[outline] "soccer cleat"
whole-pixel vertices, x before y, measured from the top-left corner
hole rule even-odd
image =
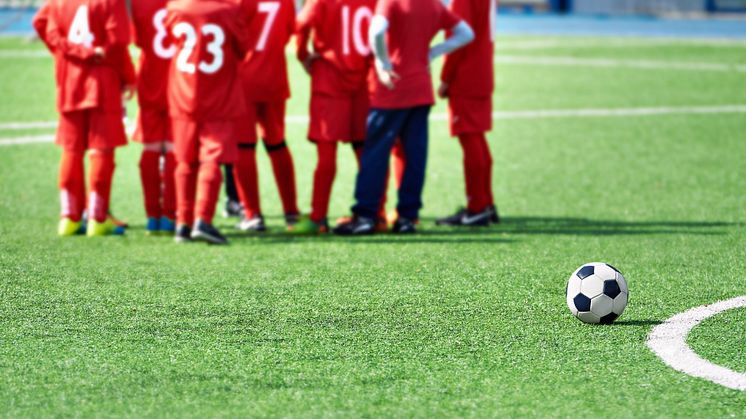
[[[155,235],[159,234],[160,230],[160,220],[157,218],[153,217],[149,217],[146,224],[146,235]]]
[[[492,214],[490,218],[490,223],[495,224],[500,224],[501,221],[497,207],[493,205],[488,208],[492,211]]]
[[[301,217],[301,219],[293,226],[288,230],[290,233],[300,235],[311,235],[324,234],[328,232],[328,222],[325,220],[319,223],[314,222],[308,217]]]
[[[205,242],[209,244],[218,245],[227,245],[228,243],[227,239],[211,224],[209,224],[201,220],[197,220],[192,229],[191,236],[192,240]]]
[[[250,218],[243,218],[241,222],[235,226],[237,229],[244,232],[264,232],[267,230],[263,216],[257,215]]]
[[[124,235],[126,230],[122,227],[117,225],[108,217],[105,221],[101,222],[92,219],[88,221],[86,232],[87,237],[99,237],[117,235]]]
[[[185,224],[180,224],[176,228],[174,239],[176,243],[187,243],[192,241],[191,234],[191,227]]]
[[[453,215],[447,216],[436,220],[436,225],[441,226],[458,226],[462,225],[462,221],[463,217],[468,211],[464,208],[459,208]]]
[[[286,226],[287,224],[288,230],[291,230],[295,224],[297,224],[300,220],[302,215],[298,214],[285,214]]]
[[[368,235],[376,233],[376,220],[371,218],[356,215],[342,223],[339,224],[334,228],[333,233],[337,235],[342,235],[346,236],[351,235]]]
[[[108,220],[116,226],[125,229],[129,228],[129,224],[128,223],[117,218],[110,212],[108,214]]]
[[[59,220],[58,229],[58,235],[62,237],[68,237],[76,235],[80,233],[81,228],[82,224],[80,221],[76,222],[69,218],[63,218]]]
[[[494,213],[492,209],[489,207],[478,213],[473,213],[467,210],[463,215],[461,221],[461,225],[465,226],[474,227],[487,227],[490,225],[491,219]]]
[[[231,199],[227,199],[225,205],[223,213],[223,218],[241,218],[244,212],[244,208],[240,202]]]
[[[161,217],[159,222],[160,224],[160,231],[163,233],[168,234],[172,234],[176,231],[176,226],[175,221],[166,217]]]
[[[392,232],[396,234],[412,234],[416,233],[416,222],[407,218],[399,217],[393,225]]]

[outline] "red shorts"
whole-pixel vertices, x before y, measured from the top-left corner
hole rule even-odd
[[[152,143],[159,143],[165,141],[172,142],[171,119],[167,110],[163,110],[152,108],[140,108],[137,119],[137,123],[136,130],[133,136],[134,141],[145,144]]]
[[[266,145],[276,145],[285,141],[285,120],[286,100],[272,102],[249,102],[247,105],[247,113],[246,118],[241,121],[240,135],[238,138],[238,143],[243,144],[257,144],[258,138],[262,138]],[[256,129],[257,125],[259,126],[259,135],[258,137]]]
[[[205,122],[197,122],[190,119],[172,118],[171,123],[174,141],[174,150],[177,161],[189,163],[200,162],[215,162],[223,164],[232,163],[236,161],[238,155],[236,137],[239,120],[225,120]]]
[[[451,135],[456,136],[463,134],[485,133],[492,129],[492,101],[490,97],[482,98],[451,97],[448,102],[448,113]]]
[[[311,141],[335,141],[358,142],[365,140],[367,120],[369,109],[369,101],[367,89],[361,92],[344,97],[337,97],[320,94],[312,94],[310,108],[310,123],[308,137]]]
[[[56,138],[57,144],[67,150],[74,151],[84,151],[90,149],[110,149],[126,145],[127,139],[121,113],[108,113],[94,109],[61,113]]]

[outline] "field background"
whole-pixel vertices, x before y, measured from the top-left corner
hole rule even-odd
[[[146,238],[136,163],[140,148],[136,143],[118,152],[113,204],[116,214],[134,224],[125,238],[61,240],[54,235],[58,210],[56,183],[58,151],[52,144],[2,145],[3,141],[53,133],[48,129],[0,129],[0,416],[23,416],[486,416],[743,417],[746,413],[746,395],[670,370],[645,347],[646,336],[656,323],[691,307],[746,294],[746,117],[744,111],[624,117],[507,118],[498,120],[490,139],[495,159],[495,193],[505,224],[483,230],[435,229],[432,219],[450,212],[464,200],[460,149],[441,120],[431,123],[431,148],[421,234],[413,237],[378,236],[367,238],[294,238],[283,235],[280,205],[266,155],[260,152],[263,201],[273,232],[250,238],[231,232],[231,221],[217,221],[233,239],[231,247],[175,246],[169,238]],[[745,44],[737,42],[501,36],[497,56],[512,63],[497,65],[495,103],[498,111],[519,111],[746,105]],[[0,38],[0,123],[55,120],[51,58],[40,58],[42,46],[15,38]],[[580,264],[597,260],[612,263],[625,273],[631,287],[631,303],[618,323],[610,327],[587,327],[571,317],[563,301],[566,278]],[[690,343],[703,357],[746,373],[746,310],[736,310],[711,319],[693,331]],[[307,211],[316,152],[306,140],[304,124],[290,124],[287,137],[297,165],[300,205]],[[332,202],[332,216],[346,215],[351,200],[355,163],[347,149],[340,151],[340,168]],[[519,63],[554,57],[658,62],[663,68]],[[291,60],[293,92],[288,114],[305,116],[309,80]],[[669,63],[714,63],[733,67],[722,71],[666,69]]]

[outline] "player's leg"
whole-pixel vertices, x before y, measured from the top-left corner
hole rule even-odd
[[[401,141],[406,159],[406,164],[399,189],[397,211],[399,216],[393,228],[394,233],[415,233],[415,221],[419,219],[419,211],[422,207],[422,193],[424,188],[428,146],[428,118],[430,111],[430,106],[423,106],[410,109],[401,131]]]
[[[71,236],[83,232],[82,216],[86,206],[84,162],[85,149],[86,145],[85,138],[87,129],[86,120],[82,112],[61,114],[57,134],[57,144],[62,147],[62,153],[60,161],[58,185],[59,185],[61,210],[58,231],[59,236]]]
[[[160,228],[161,206],[161,172],[160,168],[161,152],[161,143],[144,143],[139,163],[140,176],[144,199],[144,204],[147,218],[146,233],[153,234],[159,232]]]
[[[483,134],[483,141],[481,141],[482,149],[481,153],[485,159],[485,171],[484,176],[486,177],[486,181],[484,184],[484,195],[491,213],[490,222],[494,224],[500,224],[500,218],[498,210],[494,200],[493,187],[493,160],[486,134]]]
[[[174,149],[173,142],[168,141],[161,144],[163,148],[161,179],[162,191],[162,199],[160,228],[163,233],[171,234],[175,232],[176,208],[176,199],[175,176],[176,162],[174,154]]]
[[[228,218],[235,217],[242,218],[243,214],[243,209],[241,205],[234,173],[234,165],[223,165],[224,177],[224,186],[226,197],[225,207],[222,214],[224,218]]]
[[[400,140],[397,140],[392,150],[392,171],[394,179],[394,186],[396,190],[399,190],[406,163],[404,149]],[[383,210],[388,224],[394,224],[398,218],[398,211],[394,208],[387,214],[385,214],[386,199],[386,190],[382,204],[382,210]],[[389,175],[387,175],[387,190],[388,188],[389,180]]]
[[[261,129],[261,135],[269,156],[282,204],[288,228],[297,223],[300,213],[297,204],[297,194],[294,164],[292,156],[285,139],[284,124],[286,101],[266,103],[263,112],[258,115]]]
[[[361,160],[361,167],[356,179],[355,196],[356,204],[352,207],[353,218],[349,221],[338,224],[334,230],[334,234],[345,235],[371,234],[375,232],[376,222],[385,185],[385,179],[388,168],[391,151],[395,140],[399,135],[408,111],[397,110],[371,109],[369,119],[364,149]]]
[[[194,213],[197,183],[197,175],[199,167],[199,145],[197,137],[197,123],[186,119],[172,119],[171,123],[174,141],[174,156],[176,163],[174,179],[176,202],[176,221],[175,242],[182,243],[191,241],[191,232],[194,221]]]
[[[239,229],[246,232],[261,232],[266,230],[266,228],[262,214],[260,202],[259,189],[257,160],[256,153],[256,143],[240,143],[238,146],[238,155],[236,164],[234,164],[234,176],[239,197],[244,209],[244,214],[242,220],[238,226]]]

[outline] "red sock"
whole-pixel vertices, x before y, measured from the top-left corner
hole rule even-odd
[[[176,216],[176,198],[175,175],[176,163],[174,153],[168,150],[163,157],[164,161],[163,165],[163,169],[161,173],[162,195],[162,216],[164,216],[171,220],[174,220]]]
[[[293,160],[289,150],[286,145],[280,148],[272,150],[268,153],[271,160],[272,166],[285,214],[299,214],[300,212],[297,206],[297,197],[294,166]]]
[[[199,166],[195,215],[197,219],[207,223],[212,224],[222,184],[222,174],[220,166],[217,162],[202,162]]]
[[[246,217],[250,218],[261,215],[261,210],[259,192],[257,163],[256,160],[256,152],[255,148],[239,148],[238,160],[233,167],[233,171],[238,194],[246,213]]]
[[[488,175],[486,174],[490,169],[487,161],[483,153],[483,147],[481,143],[485,140],[483,134],[463,134],[458,137],[463,150],[464,160],[464,171],[466,187],[467,203],[467,208],[470,212],[474,213],[483,211],[489,204],[489,197],[484,193],[487,189]]]
[[[59,182],[61,209],[61,217],[66,217],[77,222],[81,220],[83,212],[85,208],[85,192],[84,153],[64,150],[61,157],[59,176]]]
[[[88,208],[90,218],[98,222],[104,222],[108,215],[112,182],[115,164],[113,150],[92,150],[89,154],[90,167],[89,174],[89,182],[91,190]]]
[[[487,204],[490,206],[494,206],[494,196],[492,186],[492,180],[493,176],[492,171],[493,165],[493,161],[489,145],[487,140],[486,135],[482,134],[482,139],[481,143],[482,147],[482,152],[480,153],[484,156],[485,168],[485,175],[487,180],[484,185],[485,188],[484,193],[487,200]]]
[[[336,168],[337,146],[337,142],[320,142],[316,143],[318,156],[317,166],[314,175],[314,180],[312,196],[310,219],[314,222],[319,223],[327,218],[329,205],[334,179],[336,175]]]
[[[397,190],[399,189],[401,184],[406,164],[406,159],[403,146],[399,139],[397,140],[392,150],[393,162],[394,183]]]
[[[159,218],[161,215],[161,205],[160,200],[161,196],[160,151],[154,150],[143,150],[139,164],[141,181],[144,197],[144,204],[147,218]]]
[[[177,220],[178,224],[192,225],[194,221],[194,211],[196,195],[197,177],[198,163],[178,162],[175,171],[175,176],[177,215]]]

